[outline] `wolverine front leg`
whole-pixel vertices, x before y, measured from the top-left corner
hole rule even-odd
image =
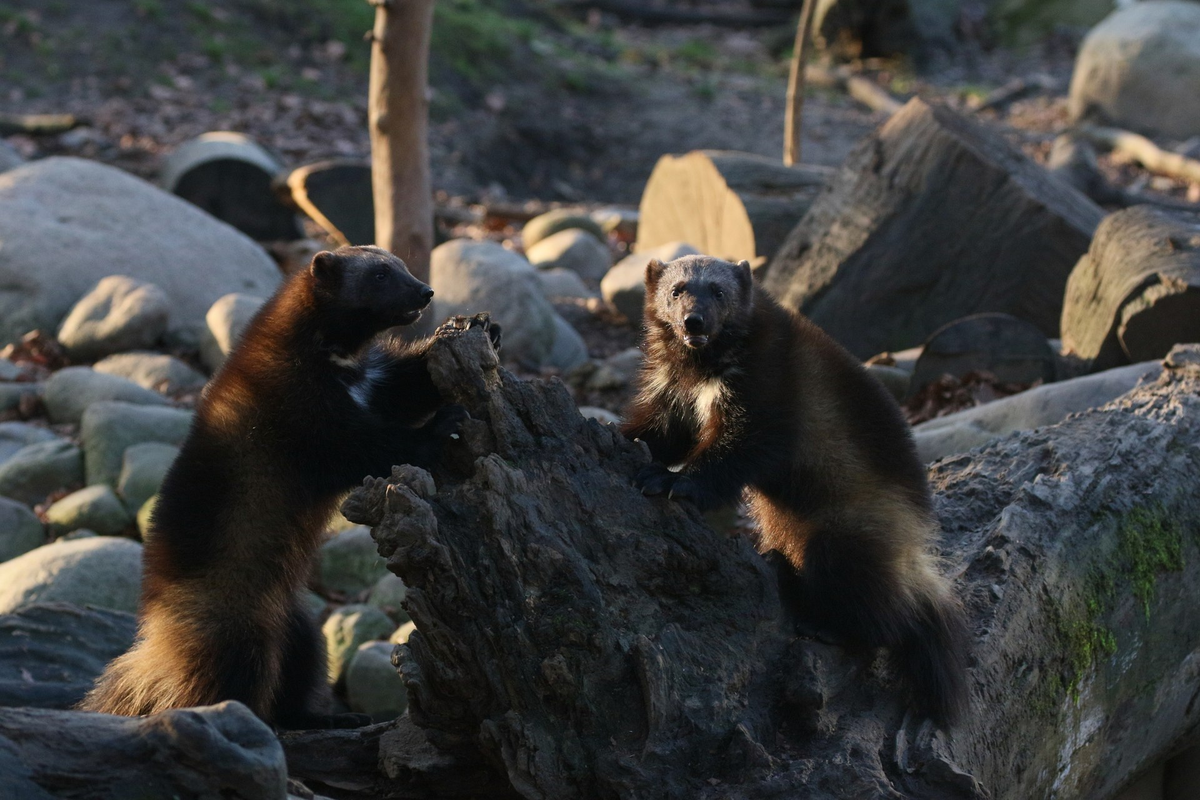
[[[678,473],[660,471],[646,476],[640,488],[648,495],[665,494],[672,500],[685,500],[691,502],[704,511],[738,502],[746,485],[754,483],[775,464],[781,463],[776,454],[780,439],[765,435],[741,440],[717,442],[692,455]]]

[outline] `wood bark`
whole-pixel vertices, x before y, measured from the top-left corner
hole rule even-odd
[[[434,0],[370,0],[376,8],[369,81],[369,122],[371,145],[376,244],[403,258],[413,276],[428,283],[430,254],[433,244],[433,216],[431,178],[428,145],[428,61]]]
[[[1086,361],[1094,372],[1118,365],[1162,357],[1174,343],[1200,341],[1200,216],[1138,206],[1108,216],[1099,227],[1090,248],[1072,272],[1067,285],[1062,317],[1063,344],[1067,351]]]
[[[666,155],[660,158],[647,183],[639,205],[638,251],[673,242],[686,242],[706,254],[735,261],[746,259],[756,265],[768,260],[812,203],[830,175],[829,169],[810,165],[788,167],[775,160],[751,154],[725,151],[694,151],[680,156]]]
[[[21,708],[0,708],[0,797],[22,800],[48,800],[52,798],[75,798],[91,800],[129,800],[133,798],[176,798],[186,800],[286,800],[287,774],[283,751],[270,728],[239,703],[229,702],[214,706],[173,710],[140,719],[82,712]]]
[[[1194,740],[1200,731],[1200,620],[1189,601],[1200,586],[1200,505],[1193,490],[1200,473],[1200,347],[1173,353],[1160,379],[1102,408],[937,464],[930,473],[944,530],[944,554],[973,624],[971,712],[955,731],[939,731],[908,713],[882,658],[850,656],[834,644],[795,633],[791,604],[783,601],[775,567],[742,540],[715,534],[691,506],[640,496],[629,481],[649,455],[611,428],[581,418],[561,383],[519,381],[500,368],[481,330],[435,343],[428,366],[439,389],[472,412],[460,438],[435,474],[402,466],[388,479],[368,479],[343,508],[351,520],[371,524],[381,552],[410,588],[406,603],[418,629],[396,656],[409,691],[411,719],[439,751],[475,754],[495,767],[523,798],[655,797],[660,798],[1108,798],[1142,771]],[[404,753],[380,744],[379,762]]]
[[[1078,191],[1058,182],[1014,148],[985,129],[950,110],[913,99],[873,136],[859,145],[786,240],[768,268],[764,286],[783,303],[806,314],[860,358],[919,345],[936,329],[957,318],[985,311],[1005,312],[1032,322],[1048,336],[1057,337],[1065,283],[1104,213]]]
[[[811,28],[817,0],[804,0],[798,21],[790,68],[786,102],[783,164],[789,167],[801,163],[802,151],[802,125],[805,90],[806,67],[812,42]]]

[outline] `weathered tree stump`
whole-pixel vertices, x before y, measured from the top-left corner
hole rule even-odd
[[[938,464],[931,473],[945,534],[945,553],[974,628],[971,713],[948,734],[908,714],[882,660],[859,660],[833,644],[796,636],[773,569],[743,541],[715,535],[690,506],[640,496],[628,479],[648,458],[642,446],[579,416],[562,384],[519,381],[499,367],[480,330],[435,344],[429,368],[440,389],[472,412],[459,441],[435,475],[403,466],[389,480],[371,479],[346,502],[346,516],[370,525],[389,566],[410,586],[406,604],[418,630],[396,656],[409,690],[411,719],[428,738],[410,747],[486,760],[504,776],[494,789],[531,798],[653,797],[722,798],[1104,798],[1197,734],[1200,675],[1194,651],[1200,625],[1190,600],[1200,585],[1200,504],[1193,491],[1200,474],[1200,348],[1174,354],[1160,380],[1097,410]],[[336,797],[404,797],[413,757],[400,736],[362,748],[360,764],[392,765],[397,780],[358,776],[370,788],[338,790]],[[314,787],[344,785],[354,773],[327,761]],[[303,734],[288,743],[296,751],[332,734]],[[306,778],[306,758],[295,758],[292,773]]]
[[[1103,370],[1117,365],[1162,357],[1175,343],[1200,341],[1200,216],[1169,212],[1145,206],[1138,206],[1112,214],[1099,226],[1089,252],[1078,262],[1067,283],[1061,323],[1064,347],[1072,354],[1088,361],[1093,370]]]
[[[638,252],[673,242],[686,242],[706,254],[735,261],[748,260],[755,266],[769,260],[791,230],[808,209],[832,172],[827,168],[810,165],[784,166],[781,162],[754,154],[720,151],[693,151],[680,156],[664,155],[658,161],[646,185],[639,205]]]
[[[0,707],[0,797],[18,800],[48,800],[52,798],[87,798],[91,800],[128,800],[132,798],[178,798],[182,800],[286,800],[287,774],[283,751],[270,728],[239,703],[229,702],[214,706],[173,710],[140,719],[82,712]]]
[[[915,99],[853,152],[769,265],[764,286],[782,302],[806,314],[861,358],[918,345],[944,323],[981,311],[1005,312],[1033,322],[1048,336],[1057,336],[1066,278],[1086,248],[1104,212],[1083,195],[1057,181],[1005,141],[950,110]]]

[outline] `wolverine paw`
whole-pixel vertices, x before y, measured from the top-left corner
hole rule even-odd
[[[634,486],[639,489],[647,496],[655,496],[669,492],[678,478],[677,473],[671,472],[665,465],[658,463],[653,463],[639,471],[634,480]]]
[[[436,329],[435,336],[440,338],[456,336],[466,331],[480,326],[486,331],[493,327],[490,321],[490,316],[485,312],[471,316],[457,315],[449,318]]]
[[[457,434],[462,424],[469,416],[467,409],[461,405],[455,404],[448,404],[439,408],[429,422],[424,426],[424,430],[437,439],[449,438]]]
[[[675,480],[672,484],[668,495],[669,499],[675,501],[689,501],[698,505],[701,500],[701,491],[699,485],[691,478],[685,475],[677,475]]]

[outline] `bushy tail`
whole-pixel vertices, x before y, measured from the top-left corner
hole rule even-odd
[[[970,639],[963,610],[957,601],[948,593],[924,597],[917,605],[898,646],[893,648],[893,660],[897,669],[909,683],[916,708],[943,728],[952,725],[966,712],[968,697],[966,670],[968,646]]]

